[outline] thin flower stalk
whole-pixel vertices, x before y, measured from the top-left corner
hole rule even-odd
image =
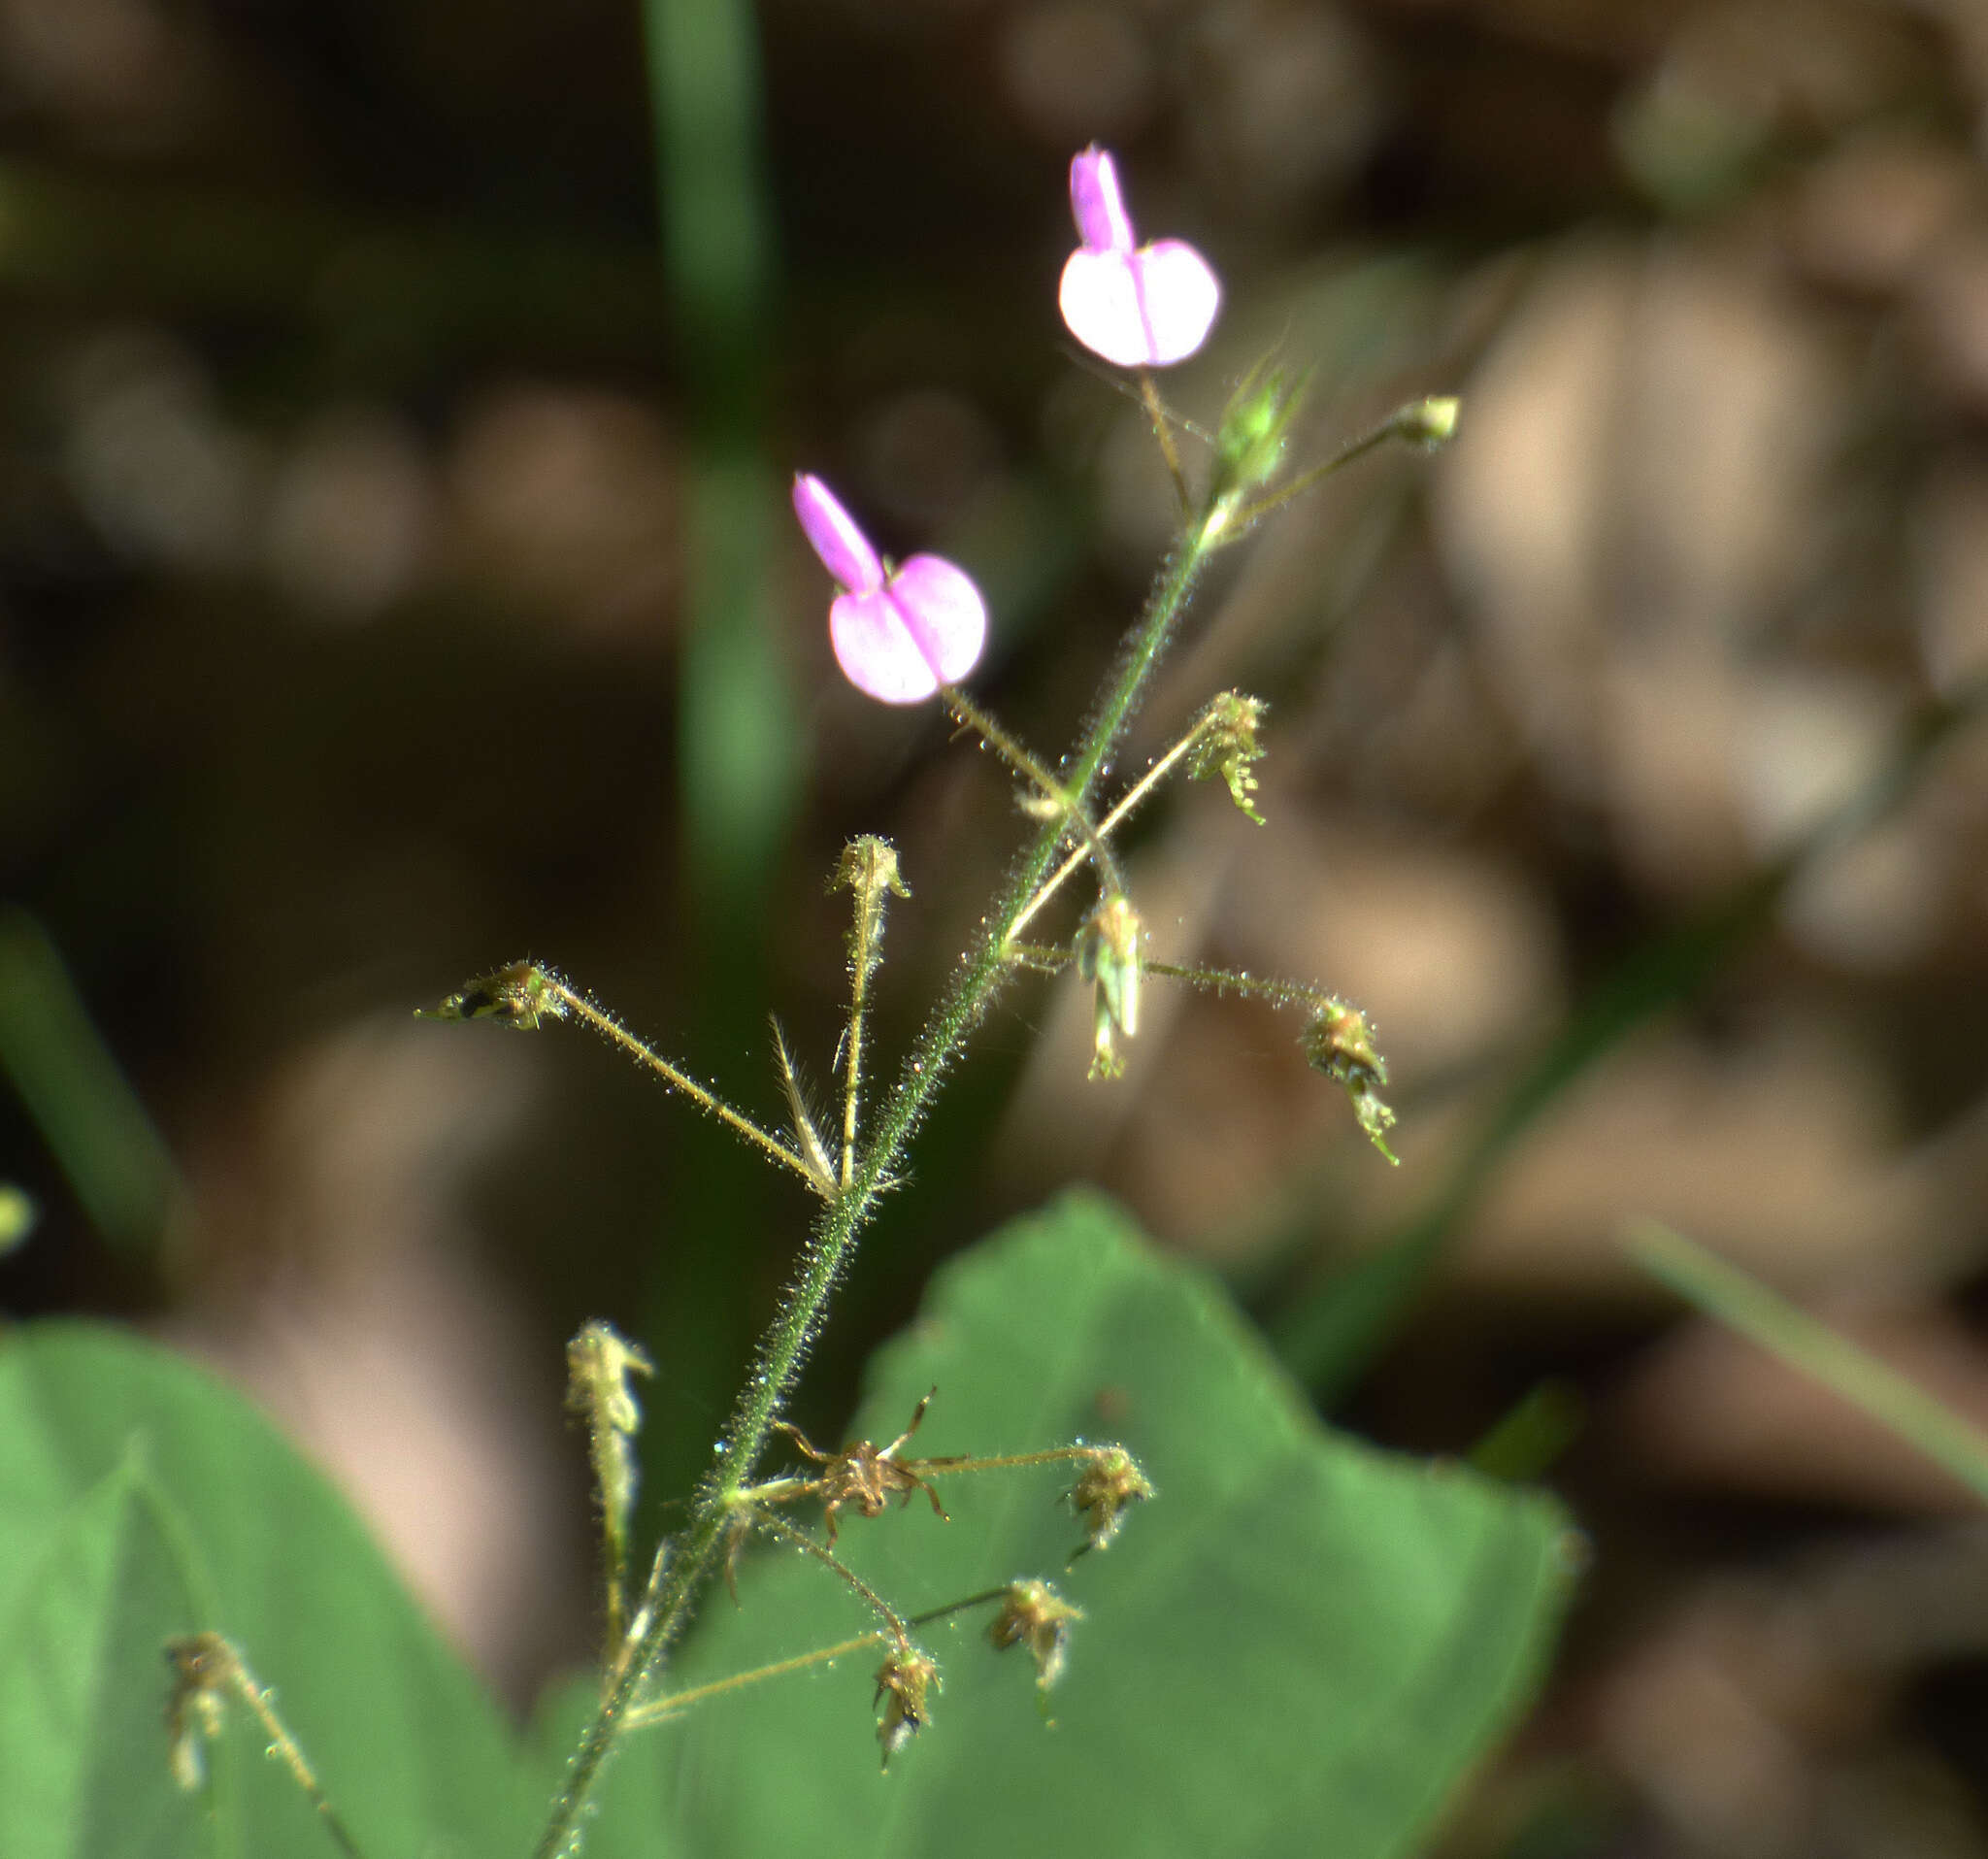
[[[1213,728],[1214,718],[1211,709],[1142,777],[1097,824],[1099,839],[1107,839],[1119,827]],[[1011,928],[1011,946],[1013,939],[1086,862],[1088,847],[1074,851],[1044,882],[1019,912]]]
[[[331,1841],[348,1859],[365,1858],[332,1805],[303,1749],[277,1712],[272,1693],[259,1682],[232,1643],[217,1633],[207,1632],[169,1642],[166,1651],[177,1680],[167,1714],[177,1731],[176,1743],[196,1748],[199,1739],[218,1725],[217,1702],[230,1693],[248,1707],[269,1740],[268,1754],[281,1761],[317,1815]],[[186,1774],[197,1780],[198,1758],[190,1760]]]
[[[1406,404],[1372,428],[1348,442],[1328,459],[1305,472],[1276,493],[1233,512],[1222,538],[1222,547],[1239,540],[1263,517],[1280,508],[1353,462],[1389,442],[1399,440],[1430,448],[1440,448],[1455,434],[1460,403],[1450,398],[1433,397]]]
[[[576,1019],[782,1166],[801,1176],[818,1193],[828,1193],[808,1160],[624,1028],[620,1023],[545,966],[526,960],[479,979],[430,1009],[416,1010],[416,1018],[445,1020],[491,1020],[523,1031],[537,1030],[546,1019]]]
[[[1118,868],[1100,829],[1092,824],[1085,811],[1074,803],[1068,791],[1031,751],[954,685],[941,685],[940,694],[947,709],[965,727],[972,730],[1040,792],[1044,805],[1066,817],[1072,836],[1081,841],[1079,858],[1087,856],[1097,867],[1102,890],[1110,895],[1123,894],[1124,887]]]
[[[734,1674],[724,1678],[650,1700],[629,1709],[623,1727],[631,1731],[669,1723],[687,1713],[691,1708],[716,1697],[821,1665],[831,1665],[843,1657],[891,1643],[891,1636],[883,1630],[875,1630],[786,1659]],[[970,1609],[1001,1601],[1010,1594],[1012,1584],[1005,1583],[905,1618],[908,1628],[922,1627]]]
[[[756,1506],[744,1507],[744,1512],[753,1527],[787,1544],[823,1564],[869,1607],[883,1624],[883,1630],[898,1646],[911,1647],[911,1625],[883,1597],[829,1549],[769,1510]]]

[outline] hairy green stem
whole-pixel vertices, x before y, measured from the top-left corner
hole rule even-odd
[[[1097,835],[1104,840],[1134,812],[1212,727],[1213,716],[1206,712],[1182,738],[1147,771],[1098,824]],[[1009,930],[1011,942],[1084,862],[1089,850],[1081,847],[1071,853],[1053,874],[1049,875],[1018,913]]]
[[[1025,780],[1039,789],[1045,803],[1062,813],[1071,835],[1080,841],[1080,851],[1096,864],[1102,889],[1106,894],[1123,896],[1125,888],[1115,860],[1104,839],[1102,829],[1092,823],[1084,807],[1074,802],[1072,796],[1037,757],[954,685],[940,685],[940,696],[958,720],[976,733]]]
[[[967,1037],[983,1014],[1006,975],[1005,943],[1056,859],[1069,822],[1061,816],[1046,824],[1015,871],[954,983],[918,1039],[889,1098],[879,1126],[853,1180],[823,1212],[717,1449],[715,1468],[698,1489],[681,1544],[643,1601],[632,1649],[580,1739],[534,1857],[555,1859],[574,1850],[583,1807],[624,1728],[629,1710],[687,1619],[693,1601],[721,1555],[738,1496],[748,1481],[798,1375],[848,1254]],[[1174,630],[1217,536],[1235,515],[1232,499],[1216,501],[1190,525],[1167,562],[1062,786],[1076,809],[1084,809],[1102,769],[1118,742]]]

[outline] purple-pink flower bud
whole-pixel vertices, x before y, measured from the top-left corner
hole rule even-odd
[[[941,557],[918,553],[892,569],[878,555],[850,515],[818,478],[798,473],[792,490],[794,510],[813,549],[843,589],[830,608],[831,644],[842,671],[862,692],[888,704],[911,704],[932,696],[942,683],[959,683],[977,664],[986,637],[986,611],[977,586],[961,569]]]
[[[1119,366],[1165,366],[1187,358],[1203,346],[1219,308],[1221,286],[1200,252],[1180,240],[1162,240],[1138,248],[1110,154],[1094,145],[1074,157],[1071,170],[1072,208],[1083,244],[1066,262],[1058,295],[1063,317],[1072,334],[1089,349]]]

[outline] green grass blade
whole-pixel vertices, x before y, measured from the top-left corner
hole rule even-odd
[[[1625,1243],[1639,1264],[1691,1305],[1742,1335],[1789,1366],[1836,1393],[1949,1472],[1984,1501],[1988,1501],[1988,1436],[1920,1388],[1916,1383],[1693,1241],[1656,1222],[1640,1222]]]
[[[176,1175],[166,1146],[94,1024],[55,948],[37,921],[22,910],[0,911],[0,1062],[97,1231],[118,1251],[144,1255],[153,1251],[163,1228]]]

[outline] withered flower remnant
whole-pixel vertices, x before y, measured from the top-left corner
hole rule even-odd
[[[998,1651],[1025,1643],[1036,1665],[1038,1688],[1046,1690],[1055,1684],[1065,1667],[1071,1626],[1083,1618],[1082,1610],[1061,1598],[1047,1582],[1032,1578],[1012,1582],[1006,1592],[1001,1608],[989,1630],[989,1641]]]
[[[908,1643],[895,1647],[877,1675],[875,1701],[883,1705],[883,1713],[877,1728],[885,1769],[890,1761],[929,1720],[928,1694],[938,1686],[938,1668],[931,1658]]]
[[[522,1031],[537,1030],[544,1019],[566,1019],[570,1009],[559,993],[554,978],[540,965],[526,959],[473,980],[430,1009],[416,1010],[414,1017],[446,1021],[490,1020]]]
[[[1105,1549],[1115,1539],[1130,1506],[1152,1496],[1152,1487],[1130,1453],[1118,1445],[1096,1448],[1068,1496],[1073,1509],[1087,1526],[1087,1540],[1081,1549]]]
[[[1365,1014],[1338,999],[1328,999],[1318,1009],[1300,1042],[1309,1065],[1342,1086],[1364,1132],[1391,1165],[1400,1165],[1385,1140],[1385,1133],[1396,1121],[1395,1112],[1377,1096],[1388,1079],[1387,1064],[1376,1048]]]

